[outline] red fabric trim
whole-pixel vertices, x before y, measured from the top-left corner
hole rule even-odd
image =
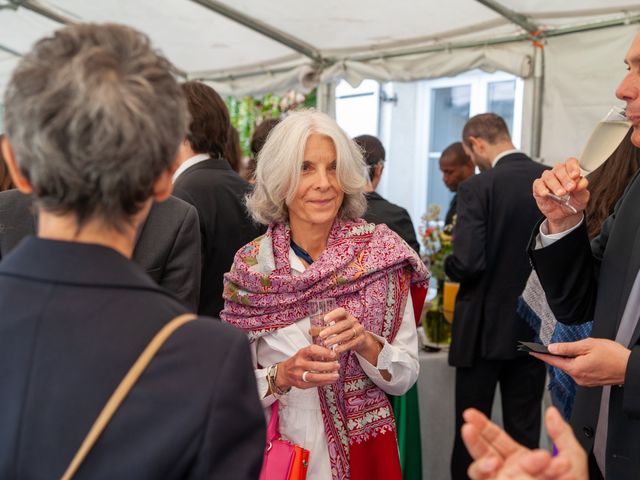
[[[422,310],[426,297],[427,292],[427,288],[423,286],[412,285],[410,290],[411,292],[413,308],[416,326],[419,326],[421,322],[421,316]]]
[[[350,480],[402,480],[402,474],[398,452],[398,446],[396,436],[393,432],[388,432],[373,438],[362,444],[352,444],[350,447]]]

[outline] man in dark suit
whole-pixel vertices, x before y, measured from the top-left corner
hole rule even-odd
[[[200,225],[202,256],[202,268],[199,313],[217,317],[224,305],[222,294],[224,273],[228,272],[238,249],[260,235],[263,229],[251,221],[244,206],[244,198],[250,189],[250,185],[234,171],[223,157],[225,151],[230,122],[227,108],[223,100],[211,87],[199,82],[187,82],[182,85],[191,117],[191,122],[186,139],[181,145],[178,157],[178,168],[174,175],[174,194],[197,208]]]
[[[193,312],[197,310],[200,290],[201,258],[199,228],[197,213],[194,207],[175,197],[170,197],[163,203],[154,203],[147,218],[140,227],[132,260],[140,265],[156,283],[171,293]],[[26,236],[36,234],[37,218],[31,196],[22,194],[18,189],[0,192],[0,261]]]
[[[6,140],[0,145],[17,189],[33,196],[38,212],[38,237],[29,236],[0,262],[0,479],[61,478],[72,462],[117,387],[152,340],[187,309],[150,279],[139,266],[130,261],[139,227],[154,203],[165,201],[171,195],[174,158],[188,127],[188,113],[171,64],[155,50],[146,36],[124,25],[72,24],[37,42],[15,67],[5,93]],[[247,335],[208,317],[191,318],[166,338],[135,380],[73,476],[77,479],[257,479],[260,471],[265,443],[264,415],[257,390]]]
[[[571,423],[576,435],[590,457],[590,479],[595,480],[603,477],[618,480],[637,479],[640,471],[640,336],[640,207],[640,181],[636,175],[617,204],[613,213],[604,223],[600,234],[589,245],[584,210],[589,200],[588,183],[581,175],[578,160],[572,157],[565,163],[557,165],[534,183],[533,192],[539,208],[546,218],[535,230],[530,247],[531,260],[544,288],[547,300],[558,320],[564,323],[578,323],[594,320],[591,338],[575,342],[549,345],[550,352],[572,358],[535,355],[551,365],[565,370],[579,385],[572,413]],[[625,59],[629,70],[616,91],[616,96],[626,103],[626,114],[632,125],[631,143],[640,148],[640,34],[635,37]],[[549,193],[559,196],[570,194],[574,212],[550,198]]]
[[[379,224],[385,224],[398,235],[418,253],[420,252],[420,246],[416,239],[415,230],[411,219],[407,211],[403,208],[388,201],[378,194],[375,190],[380,182],[385,160],[385,150],[379,139],[370,135],[362,135],[352,139],[361,148],[366,165],[367,163],[370,182],[366,189],[367,209],[363,218],[369,222]]]
[[[534,332],[516,312],[517,299],[524,287],[531,270],[526,253],[530,230],[539,218],[539,213],[530,194],[531,184],[546,168],[515,149],[503,118],[489,112],[470,118],[463,130],[463,143],[472,160],[483,172],[464,181],[458,187],[457,220],[453,242],[453,254],[445,260],[445,271],[450,278],[461,283],[455,306],[449,364],[456,367],[456,435],[451,464],[453,480],[466,478],[466,472],[471,460],[461,439],[460,430],[463,423],[462,411],[473,406],[490,417],[496,385],[500,384],[505,429],[517,441],[529,447],[537,446],[540,432],[541,404],[545,378],[545,367],[526,355],[517,353],[517,340],[533,340]]]
[[[455,142],[442,151],[439,161],[439,167],[443,174],[443,181],[449,190],[454,193],[444,220],[445,230],[451,231],[455,224],[457,212],[457,196],[456,194],[459,184],[471,176],[475,174],[475,166],[470,157],[465,151],[461,142]]]

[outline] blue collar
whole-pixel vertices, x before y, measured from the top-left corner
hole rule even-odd
[[[291,239],[290,245],[296,255],[303,260],[309,265],[313,264],[314,261],[308,252],[303,249],[292,240]]]

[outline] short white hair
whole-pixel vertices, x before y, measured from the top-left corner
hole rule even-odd
[[[256,181],[254,191],[246,197],[246,205],[254,220],[263,224],[288,222],[289,215],[287,204],[292,201],[298,188],[304,157],[305,146],[310,135],[316,134],[331,138],[336,151],[337,175],[339,185],[344,193],[344,199],[337,216],[342,219],[355,219],[361,217],[366,210],[365,188],[367,181],[365,176],[366,166],[360,149],[346,134],[330,116],[313,110],[302,110],[290,114],[271,131],[257,158]]]

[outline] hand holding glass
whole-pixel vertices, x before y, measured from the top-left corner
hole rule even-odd
[[[311,326],[315,335],[312,335],[313,343],[317,345],[324,346],[324,340],[319,337],[319,333],[326,327],[331,325],[325,325],[324,319],[325,315],[337,308],[337,304],[334,298],[323,298],[321,299],[313,299],[309,301],[310,320]],[[332,348],[335,349],[335,344]]]
[[[585,145],[579,158],[581,170],[587,173],[591,173],[602,165],[613,153],[621,143],[631,126],[631,122],[626,117],[624,109],[620,107],[613,107],[594,129]],[[569,212],[573,214],[577,213],[576,208],[570,203],[571,197],[570,193],[560,196],[548,192],[547,197],[561,204]]]

